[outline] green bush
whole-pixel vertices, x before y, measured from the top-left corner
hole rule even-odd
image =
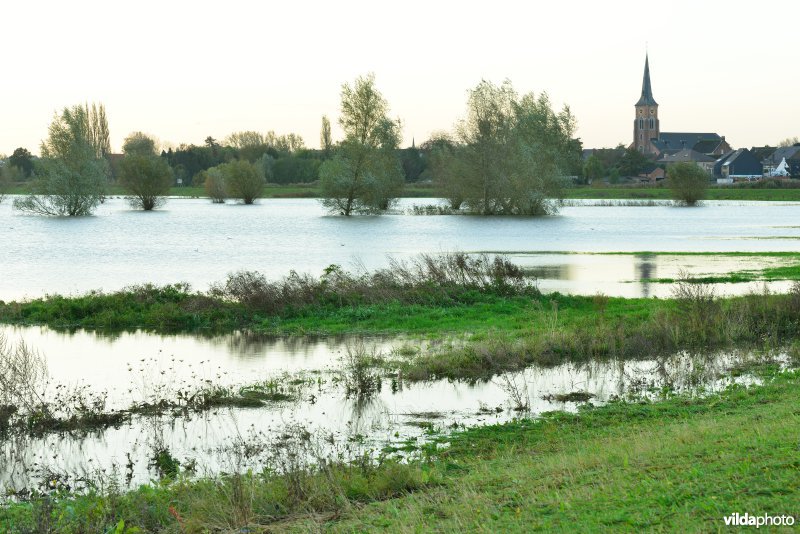
[[[681,162],[672,164],[667,167],[667,184],[671,191],[673,200],[680,204],[689,206],[693,206],[705,198],[709,183],[710,176],[706,171],[694,163],[690,162]]]

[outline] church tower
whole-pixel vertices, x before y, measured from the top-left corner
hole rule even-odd
[[[651,139],[658,138],[660,130],[658,115],[658,105],[653,97],[650,78],[649,65],[649,59],[646,54],[641,96],[635,105],[634,138],[634,142],[632,146],[637,150],[645,154],[651,154],[657,152],[650,142]]]

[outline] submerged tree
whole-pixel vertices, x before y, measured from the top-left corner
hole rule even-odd
[[[264,176],[261,167],[244,160],[235,160],[231,162],[223,164],[217,167],[223,178],[225,186],[225,190],[228,197],[241,199],[244,204],[252,204],[263,195],[263,191],[265,184]]]
[[[694,206],[705,197],[709,183],[710,176],[706,171],[696,164],[692,162],[680,162],[671,164],[667,168],[667,185],[670,189],[672,194],[673,200],[677,203],[689,206]]]
[[[437,164],[439,175],[447,178],[448,198],[462,201],[471,212],[487,215],[542,215],[556,212],[565,186],[566,163],[573,161],[575,120],[567,107],[557,113],[553,110],[546,94],[536,96],[532,93],[519,97],[508,80],[499,86],[483,80],[477,87],[470,91],[466,118],[460,122],[456,130],[454,147],[439,151]]]
[[[437,132],[421,146],[429,155],[429,166],[438,195],[447,200],[450,208],[455,210],[460,209],[464,201],[463,192],[460,181],[461,174],[460,167],[461,160],[455,157],[455,153],[458,148],[456,143],[448,133]]]
[[[203,181],[204,186],[207,196],[211,199],[213,203],[220,204],[225,203],[227,197],[224,178],[222,173],[217,166],[206,171],[202,171],[199,175]]]
[[[388,118],[388,104],[375,87],[374,75],[359,77],[352,86],[346,82],[342,87],[340,124],[346,137],[337,148],[335,156],[320,167],[320,181],[324,206],[332,212],[347,216],[357,213],[377,212],[388,208],[396,199],[403,187],[403,174],[396,152],[400,139],[400,124]]]
[[[71,108],[65,108],[60,115],[56,115],[49,128],[48,138],[41,144],[41,157],[37,163],[36,169],[37,179],[33,187],[33,193],[25,198],[15,200],[14,207],[19,210],[45,215],[64,216],[81,216],[91,214],[102,199],[105,189],[106,163],[98,158],[94,149],[90,144],[87,129],[89,123],[86,110],[83,106],[75,106]]]
[[[151,137],[141,132],[134,132],[126,138],[123,147],[125,156],[120,165],[119,183],[129,194],[128,200],[132,207],[148,211],[161,206],[165,203],[165,197],[173,183],[172,171],[167,162],[164,158],[159,157],[155,140]]]

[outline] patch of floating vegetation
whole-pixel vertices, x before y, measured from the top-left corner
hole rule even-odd
[[[560,403],[570,402],[583,403],[588,401],[595,397],[594,394],[582,391],[576,391],[572,392],[559,394],[549,394],[542,396],[542,399],[551,402],[562,402]]]

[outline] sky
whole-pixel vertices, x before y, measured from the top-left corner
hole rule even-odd
[[[649,53],[653,91],[663,131],[707,131],[722,134],[735,147],[771,144],[800,133],[800,71],[796,64],[796,26],[800,18],[800,3],[794,0],[750,2],[706,0],[658,2],[630,1],[422,1],[386,2],[346,0],[326,1],[156,1],[118,2],[82,0],[44,2],[29,0],[4,4],[0,46],[5,64],[0,79],[0,153],[10,154],[19,145],[36,153],[56,110],[86,101],[106,105],[113,151],[119,151],[124,137],[134,130],[148,132],[168,144],[201,143],[208,136],[220,139],[239,130],[301,134],[309,147],[318,147],[321,115],[331,116],[336,139],[341,85],[369,72],[376,74],[376,84],[403,125],[404,145],[423,142],[433,131],[450,130],[464,113],[468,89],[485,79],[498,83],[509,78],[519,93],[547,92],[556,108],[569,105],[578,122],[578,133],[586,148],[631,143],[635,103],[640,95],[645,52]]]

